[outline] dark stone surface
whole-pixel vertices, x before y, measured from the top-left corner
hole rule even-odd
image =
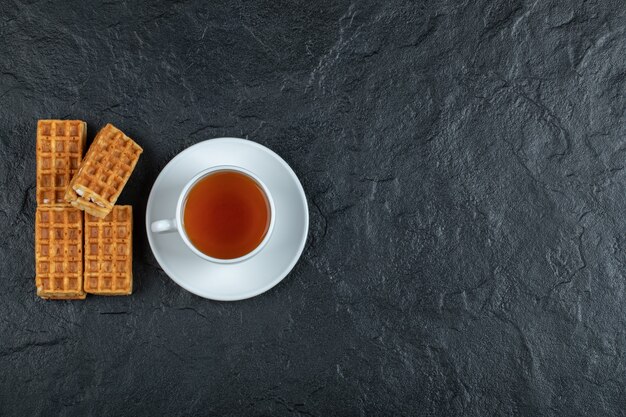
[[[365,2],[325,1],[203,2],[63,1],[58,2],[5,0],[0,3],[0,211],[3,235],[0,251],[0,416],[169,415],[302,415],[473,415],[626,415],[625,157],[626,153],[626,9],[622,1],[495,1]],[[175,154],[198,141],[221,136],[246,137],[270,147],[286,159],[302,179],[311,206],[310,238],[303,257],[288,278],[269,292],[251,300],[229,303],[207,301],[180,289],[161,271],[150,251],[142,224],[148,192],[159,171]],[[120,127],[146,149],[141,161],[119,201],[135,207],[135,294],[128,298],[89,297],[85,302],[45,302],[34,296],[35,125],[38,118],[79,118],[88,121],[90,139],[108,121]]]

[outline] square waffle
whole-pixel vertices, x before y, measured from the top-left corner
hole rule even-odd
[[[67,204],[64,198],[66,189],[72,178],[78,170],[84,152],[86,137],[86,123],[79,120],[38,120],[36,153],[37,167],[37,186],[36,197],[38,205]]]
[[[132,206],[115,206],[111,212],[104,218],[99,218],[89,214],[85,214],[85,263],[84,284],[85,292],[102,295],[128,295],[132,293]]]
[[[36,211],[35,228],[36,280],[37,295],[43,298],[54,299],[85,299],[83,288],[83,214],[80,210],[70,207],[48,206],[39,206]]]
[[[72,179],[65,195],[65,200],[75,206],[94,216],[102,218],[109,214],[138,161],[142,148],[122,132],[111,124],[107,124],[96,136],[76,174]]]

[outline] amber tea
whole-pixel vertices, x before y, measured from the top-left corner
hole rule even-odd
[[[271,218],[271,210],[267,196],[259,184],[251,177],[241,172],[232,170],[222,170],[213,172],[197,181],[189,191],[184,205],[183,216],[184,229],[191,243],[200,251],[210,257],[227,260],[241,257],[251,252],[260,245],[268,232]]]

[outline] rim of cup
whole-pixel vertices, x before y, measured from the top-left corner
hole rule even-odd
[[[251,258],[260,252],[270,239],[274,227],[276,214],[274,202],[268,188],[258,176],[245,168],[234,165],[219,165],[201,171],[189,180],[181,192],[176,209],[176,220],[179,233],[185,243],[195,254],[204,259],[211,262],[223,264],[234,264]],[[270,222],[266,233],[263,239],[256,248],[244,255],[236,258],[224,259],[212,257],[199,250],[195,246],[190,240],[185,229],[183,220],[184,216],[184,208],[187,197],[190,191],[196,183],[205,177],[219,171],[235,171],[246,175],[255,181],[261,189],[268,201],[270,208]]]

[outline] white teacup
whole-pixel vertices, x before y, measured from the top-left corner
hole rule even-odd
[[[231,264],[241,262],[254,256],[262,250],[269,240],[273,230],[275,222],[275,206],[271,195],[266,185],[253,173],[241,167],[230,165],[221,165],[212,167],[202,171],[195,175],[183,188],[179,196],[174,218],[159,220],[152,222],[150,228],[153,233],[163,233],[178,232],[184,242],[189,248],[194,253],[201,258],[211,262],[223,264]],[[207,255],[196,248],[190,240],[184,227],[183,216],[185,204],[189,191],[195,186],[197,182],[209,175],[218,171],[224,171],[226,170],[239,172],[246,175],[254,180],[261,188],[267,198],[270,208],[270,220],[268,229],[261,243],[252,251],[238,258],[226,259],[215,258]]]

